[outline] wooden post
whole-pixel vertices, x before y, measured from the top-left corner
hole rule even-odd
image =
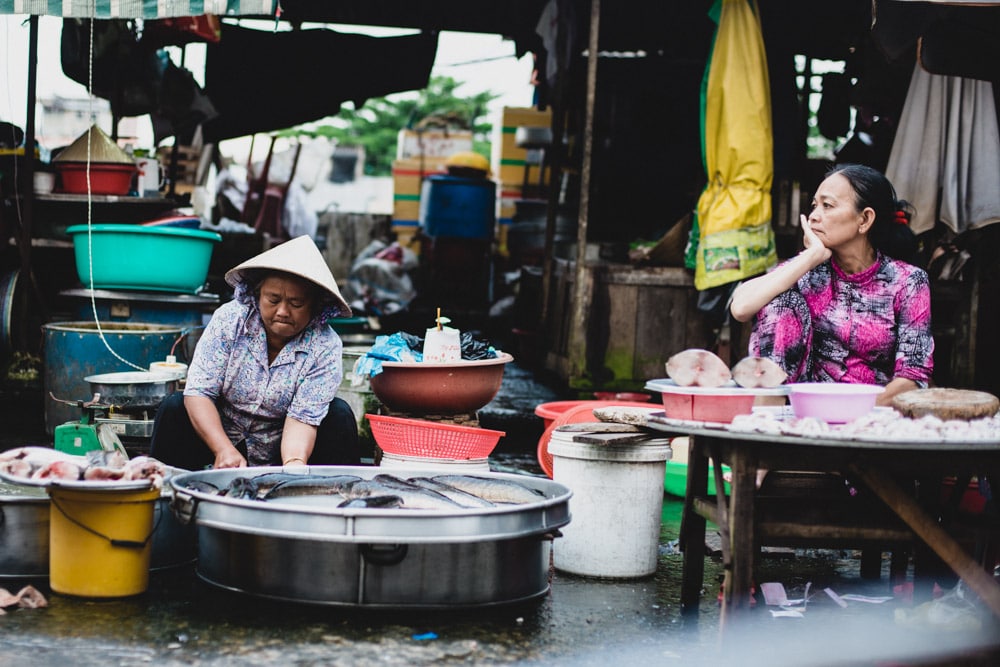
[[[756,544],[754,508],[757,467],[756,457],[743,448],[737,447],[733,449],[730,463],[732,475],[729,515],[730,564],[726,569],[723,596],[722,612],[720,618],[720,632],[724,632],[733,619],[749,611]],[[724,491],[717,488],[717,494]]]
[[[584,130],[577,241],[576,278],[568,345],[568,357],[571,377],[582,377],[586,368],[586,352],[587,324],[589,319],[590,301],[593,290],[593,278],[587,270],[585,261],[591,184],[594,118],[596,94],[599,35],[601,1],[591,0],[591,16],[588,47],[589,51],[587,73],[586,118]]]
[[[697,618],[699,604],[704,574],[706,519],[694,509],[694,499],[707,496],[707,475],[708,457],[704,445],[705,439],[700,436],[690,436],[687,469],[687,482],[679,538],[679,546],[683,554],[681,597],[681,610],[683,614]]]

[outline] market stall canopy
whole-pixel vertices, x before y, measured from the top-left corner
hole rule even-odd
[[[272,32],[222,24],[220,43],[207,46],[205,90],[217,113],[202,126],[204,139],[209,142],[287,127],[337,114],[343,102],[352,101],[358,108],[366,99],[409,90],[419,90],[427,86],[437,50],[437,32],[430,32],[394,37],[376,37],[319,29]]]
[[[273,16],[277,0],[173,0],[166,2],[159,0],[122,0],[101,2],[88,0],[55,1],[51,0],[0,0],[0,14],[15,14],[103,19],[120,18],[138,18],[149,19],[213,14],[224,16]]]
[[[879,47],[891,61],[916,52],[921,66],[930,73],[993,81],[1000,79],[1000,2],[990,2],[954,0],[919,2],[912,0],[878,0],[874,9],[872,35]]]

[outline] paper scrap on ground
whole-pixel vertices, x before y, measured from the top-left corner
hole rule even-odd
[[[769,606],[783,606],[788,604],[786,592],[783,585],[778,582],[768,582],[760,584],[760,588],[765,600],[765,604]]]
[[[783,585],[779,582],[767,582],[760,585],[761,592],[764,596],[766,605],[780,607],[780,610],[770,610],[773,617],[797,617],[802,618],[807,604],[811,582],[806,583],[803,599],[789,599]]]
[[[844,600],[874,604],[880,604],[895,599],[891,596],[868,596],[856,594],[846,594],[839,597]]]
[[[836,604],[845,609],[848,605],[846,601],[839,595],[834,591],[828,587],[823,590]]]

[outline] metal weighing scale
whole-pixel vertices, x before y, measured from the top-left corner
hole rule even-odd
[[[100,403],[100,394],[95,394],[90,401],[59,399],[50,393],[51,399],[80,408],[82,412],[80,420],[56,426],[54,430],[54,449],[69,454],[85,456],[87,452],[97,450],[116,451],[129,458],[112,420],[98,418],[100,414],[109,414],[114,410],[114,406]]]

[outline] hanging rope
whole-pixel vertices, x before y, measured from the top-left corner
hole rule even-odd
[[[86,174],[87,198],[86,206],[87,216],[87,232],[89,281],[91,308],[95,324],[101,341],[114,358],[139,371],[146,371],[147,369],[131,362],[119,355],[111,346],[104,334],[97,311],[94,282],[92,233],[93,219],[92,211],[93,201],[91,177],[92,128],[97,122],[93,104],[94,96],[93,92],[94,26],[95,19],[91,18],[89,24],[88,79],[88,108],[91,125],[87,131],[87,143]]]

